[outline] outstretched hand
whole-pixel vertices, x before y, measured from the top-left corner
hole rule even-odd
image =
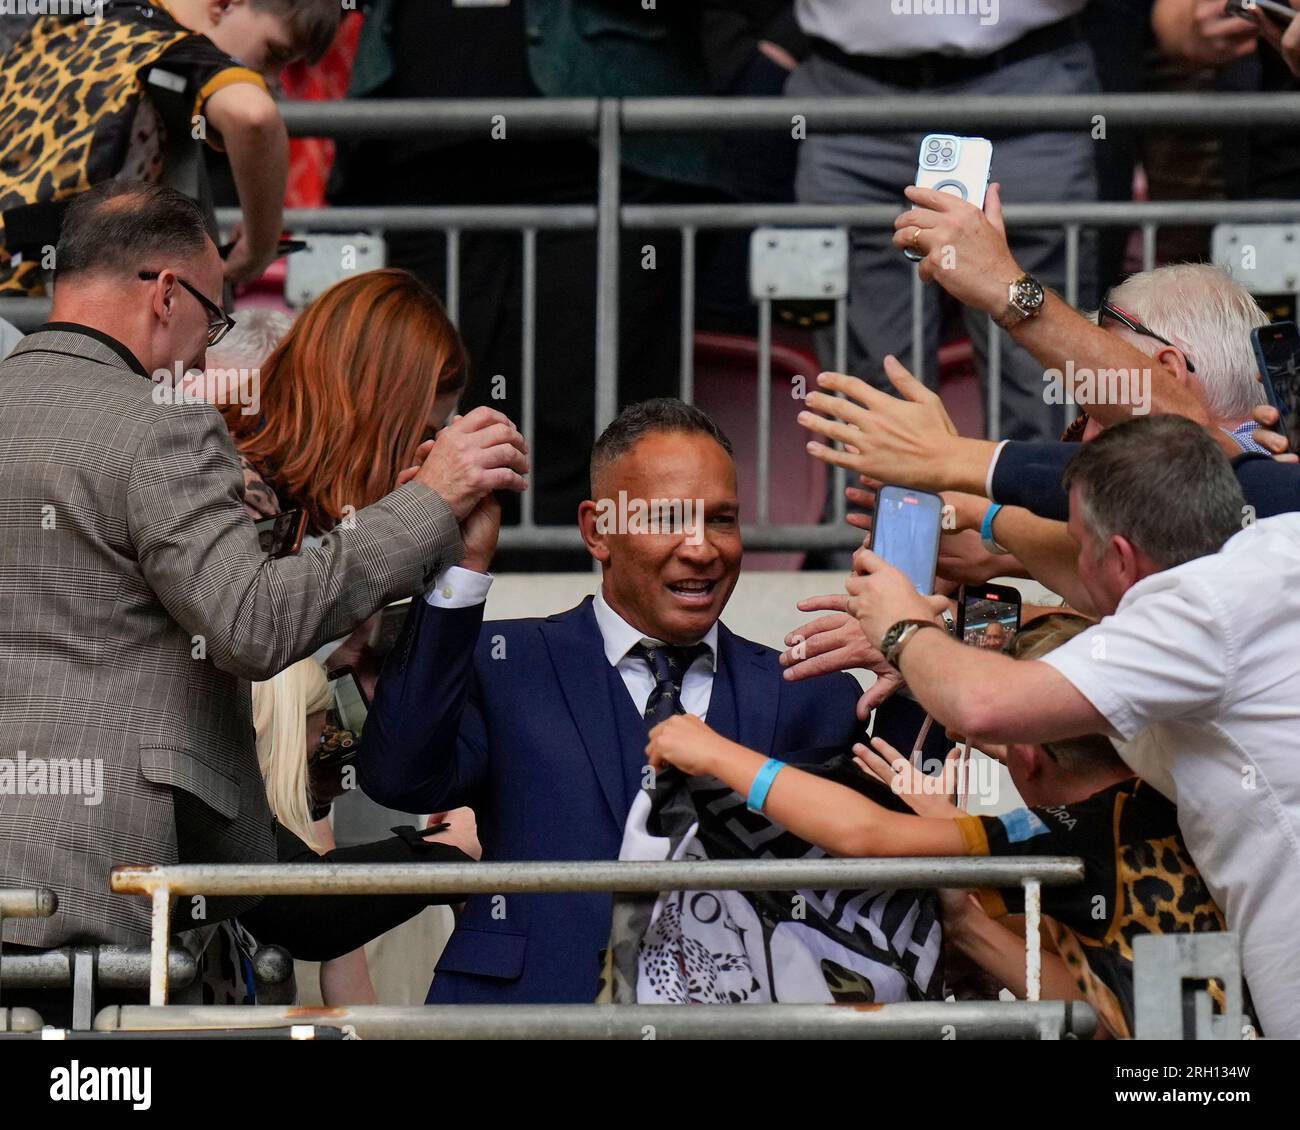
[[[859,720],[865,721],[874,709],[889,698],[904,683],[901,676],[866,638],[859,623],[848,611],[849,597],[846,593],[813,597],[800,601],[797,606],[803,612],[825,611],[829,613],[801,627],[787,636],[779,661],[785,669],[784,679],[795,681],[829,673],[863,669],[872,671],[877,679],[860,697],[855,711]]]
[[[818,377],[818,386],[825,391],[810,393],[806,410],[799,413],[798,423],[823,439],[843,443],[852,450],[839,450],[817,439],[806,444],[808,452],[829,465],[846,468],[871,479],[904,483],[916,489],[940,490],[950,486],[944,468],[945,448],[958,432],[937,394],[923,386],[893,355],[884,359],[885,374],[900,395],[895,397],[855,377],[827,372]]]

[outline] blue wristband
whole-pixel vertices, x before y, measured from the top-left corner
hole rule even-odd
[[[992,503],[987,510],[981,526],[981,539],[986,549],[991,553],[1001,555],[1008,552],[997,543],[993,535],[993,523],[997,515],[1003,507],[1003,504]]]
[[[747,808],[756,813],[763,812],[767,797],[773,782],[780,771],[785,767],[785,763],[774,758],[769,758],[759,771],[751,786],[747,800]]]

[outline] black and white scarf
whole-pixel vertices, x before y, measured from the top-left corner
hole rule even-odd
[[[812,891],[666,891],[657,895],[616,895],[611,938],[603,999],[618,1003],[875,1003],[942,999],[941,926],[937,896],[934,891],[875,889]],[[652,788],[638,793],[627,820],[620,860],[817,859],[827,855],[761,814],[750,812],[744,799],[714,778],[691,778],[672,768],[659,773]],[[849,757],[839,753],[821,766],[799,766],[870,795],[892,809],[901,805],[888,789],[866,778]]]

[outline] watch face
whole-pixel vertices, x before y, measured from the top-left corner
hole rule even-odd
[[[1014,304],[1026,310],[1035,310],[1042,306],[1045,298],[1045,293],[1041,285],[1035,279],[1025,278],[1015,283],[1014,298]]]

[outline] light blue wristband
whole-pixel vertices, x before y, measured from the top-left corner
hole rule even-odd
[[[762,813],[765,805],[768,794],[777,775],[787,764],[774,758],[769,758],[759,771],[751,786],[747,800],[747,808],[756,813]]]
[[[981,537],[985,549],[992,554],[999,555],[1004,555],[1008,552],[996,541],[993,535],[993,523],[997,515],[1003,507],[1002,504],[992,503],[987,510],[981,526]]]

